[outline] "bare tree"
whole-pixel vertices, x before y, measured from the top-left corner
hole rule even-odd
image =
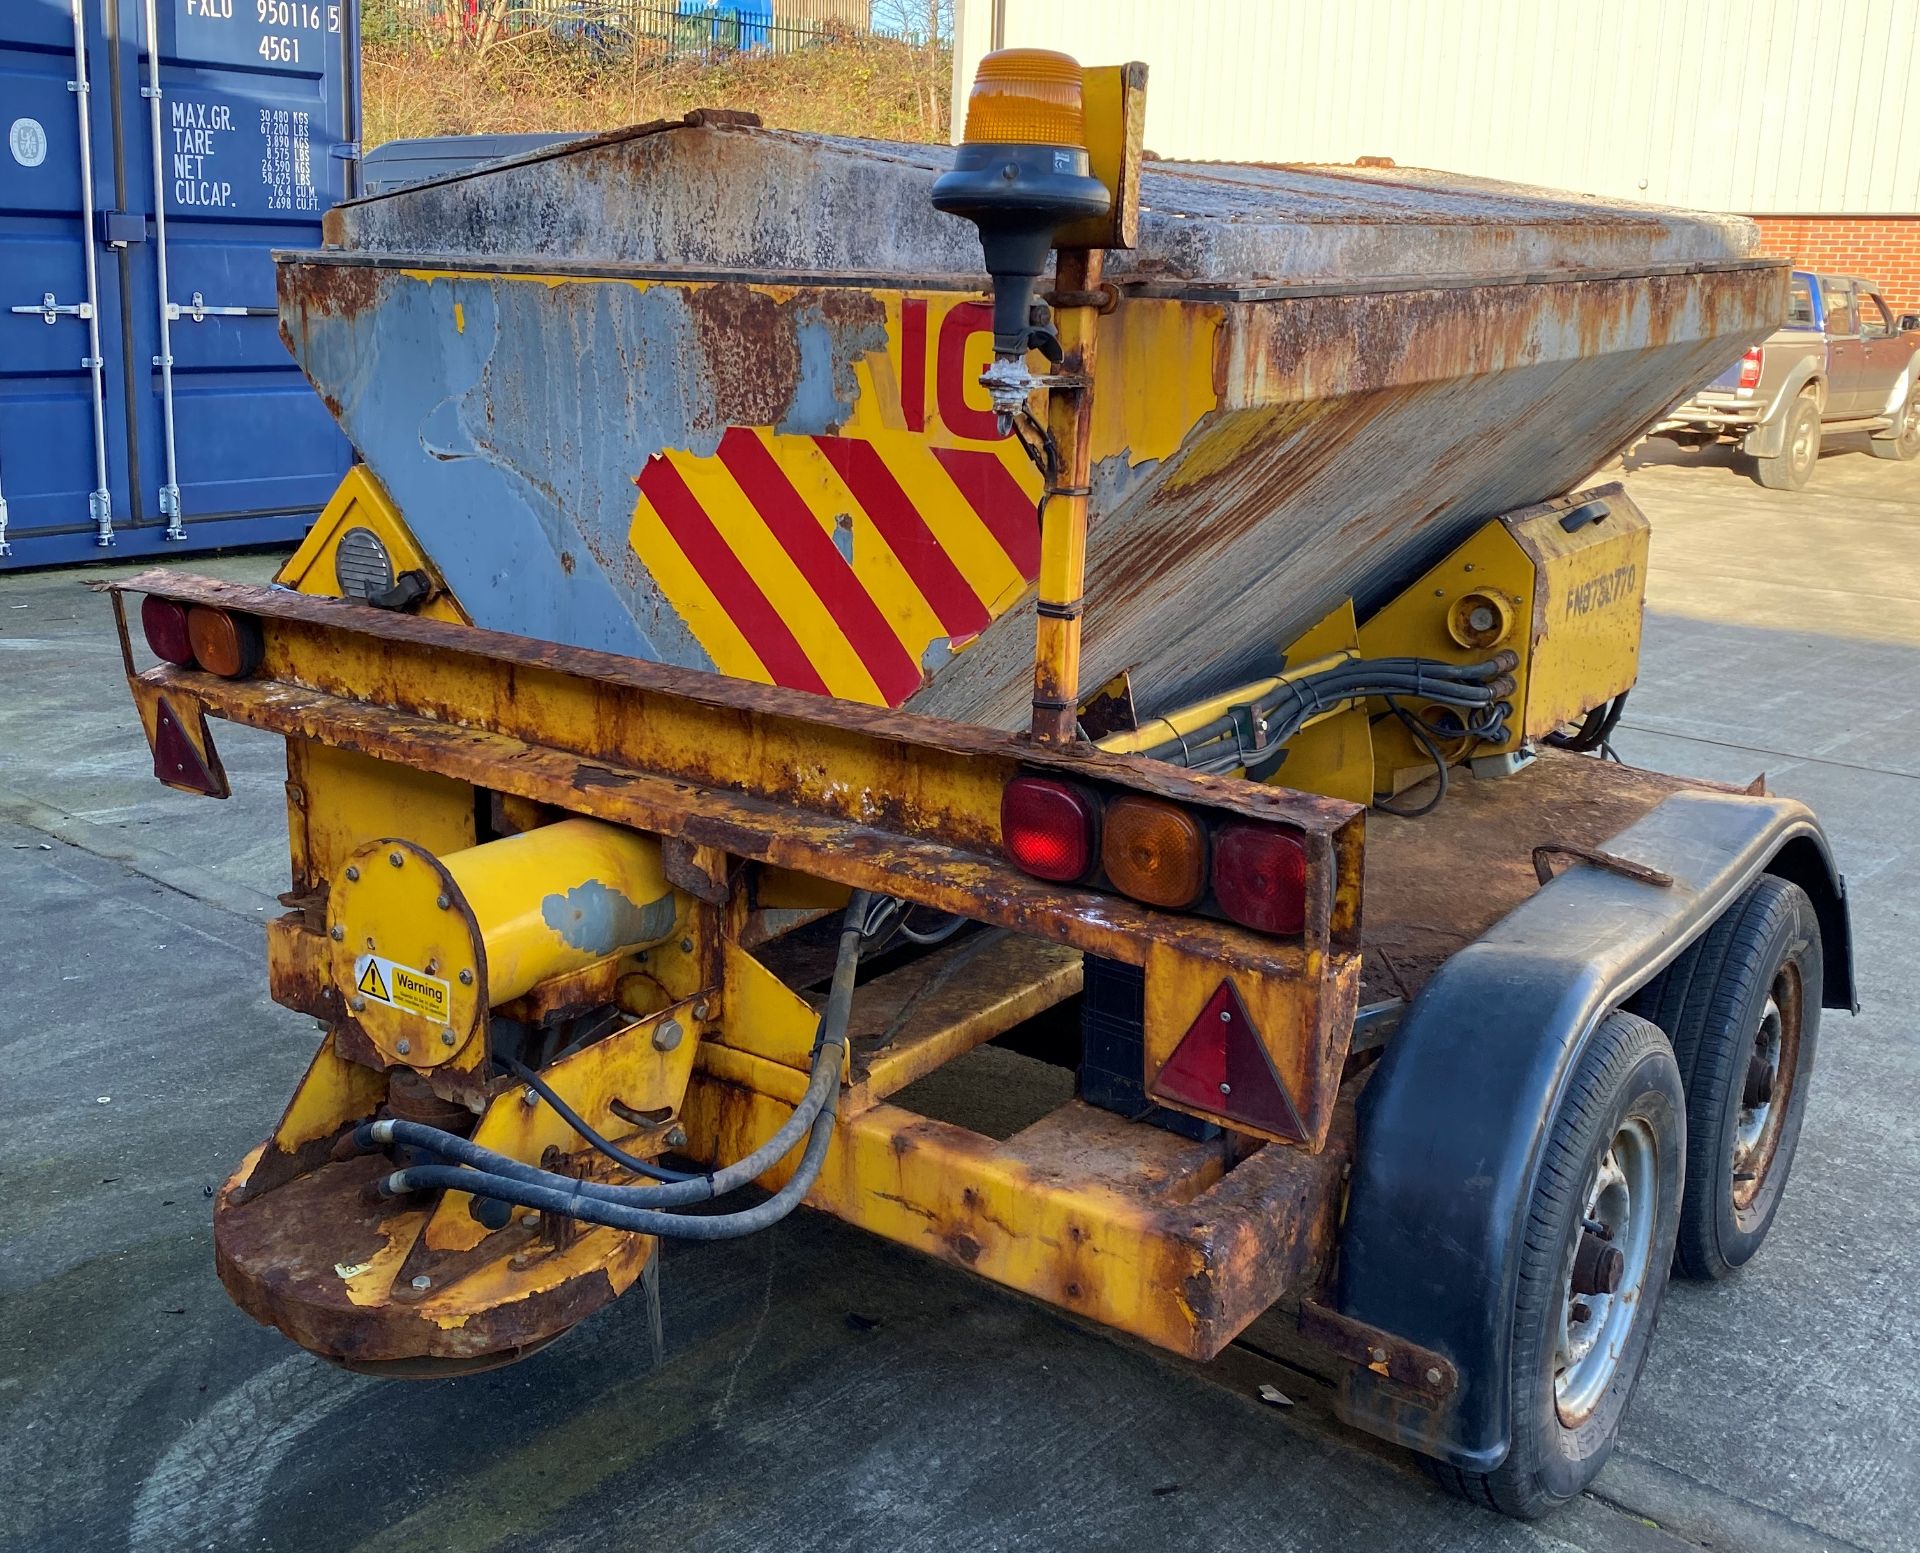
[[[872,0],[872,24],[875,30],[909,37],[928,42],[950,42],[953,36],[954,18],[954,0]]]

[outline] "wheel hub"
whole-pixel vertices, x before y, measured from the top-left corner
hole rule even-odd
[[[1647,1280],[1658,1201],[1657,1150],[1649,1125],[1636,1117],[1623,1122],[1596,1165],[1585,1196],[1581,1230],[1570,1255],[1558,1342],[1554,1356],[1556,1408],[1564,1425],[1575,1428],[1590,1415],[1607,1393],[1625,1353]]]
[[[1737,1214],[1750,1210],[1759,1196],[1778,1145],[1798,1061],[1801,997],[1796,974],[1791,965],[1783,968],[1763,1006],[1742,1087],[1732,1146],[1731,1197]]]

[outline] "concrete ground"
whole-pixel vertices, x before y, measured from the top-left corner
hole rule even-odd
[[[1823,813],[1852,884],[1863,1014],[1828,1018],[1795,1178],[1764,1256],[1727,1287],[1675,1286],[1620,1448],[1593,1494],[1551,1523],[1522,1527],[1439,1497],[1400,1457],[1332,1423],[1323,1382],[1291,1364],[1280,1324],[1261,1325],[1213,1367],[1187,1366],[810,1214],[746,1242],[668,1252],[664,1270],[665,1358],[652,1363],[643,1301],[630,1296],[539,1357],[498,1373],[411,1387],[360,1379],[314,1361],[230,1306],[210,1268],[209,1194],[276,1116],[316,1039],[311,1025],[265,1000],[262,925],[284,872],[278,740],[218,728],[237,797],[217,805],[158,788],[120,679],[106,602],[81,586],[101,571],[0,578],[0,1110],[0,1543],[7,1549],[544,1550],[589,1549],[1185,1549],[1920,1550],[1920,1255],[1909,1206],[1920,1194],[1920,1060],[1911,1037],[1920,880],[1920,470],[1837,450],[1799,496],[1761,491],[1725,455],[1656,448],[1630,461],[1629,488],[1656,523],[1645,665],[1617,743],[1628,761],[1741,781],[1758,772]],[[257,580],[271,562],[232,557],[195,566]],[[1262,1381],[1295,1398],[1291,1410],[1258,1401]]]

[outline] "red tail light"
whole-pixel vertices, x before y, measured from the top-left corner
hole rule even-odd
[[[1216,834],[1213,857],[1213,888],[1220,907],[1230,918],[1256,931],[1283,936],[1301,933],[1305,924],[1307,863],[1304,845],[1296,832],[1250,822],[1223,825]]]
[[[1757,387],[1760,379],[1762,362],[1762,352],[1759,346],[1748,350],[1742,359],[1738,379],[1738,389],[1751,390]]]
[[[189,635],[187,610],[184,606],[149,594],[141,602],[141,624],[147,643],[157,657],[176,666],[191,667],[195,661]]]
[[[1003,791],[1001,807],[1002,842],[1010,858],[1027,873],[1053,882],[1076,882],[1091,871],[1095,853],[1096,813],[1092,801],[1071,784],[1046,778],[1023,776],[1011,780]]]

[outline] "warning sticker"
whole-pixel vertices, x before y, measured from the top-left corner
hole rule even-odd
[[[446,1023],[450,1008],[450,987],[447,982],[391,960],[373,955],[360,955],[355,962],[355,988],[359,995],[437,1022]]]

